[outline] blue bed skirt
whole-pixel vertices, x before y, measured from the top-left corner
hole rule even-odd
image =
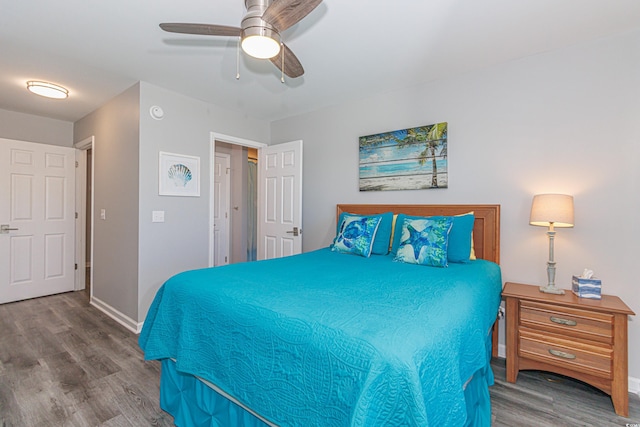
[[[266,423],[239,405],[228,399],[192,375],[178,372],[174,360],[164,358],[161,363],[160,396],[160,407],[174,417],[174,424],[179,427],[227,427],[231,426],[244,427],[270,427]],[[472,379],[466,385],[464,393],[467,411],[467,421],[464,427],[491,427],[491,406],[488,386],[494,385],[494,378],[490,364],[488,364],[473,375]],[[489,334],[487,346],[489,353],[488,361],[491,357],[491,334]]]
[[[258,427],[268,427],[268,425],[242,407],[223,396],[192,375],[178,372],[174,361],[170,359],[164,359],[161,363],[160,394],[160,407],[174,417],[174,424],[179,427],[222,427],[235,426]]]

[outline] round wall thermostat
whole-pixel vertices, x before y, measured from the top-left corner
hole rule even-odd
[[[152,106],[150,109],[150,113],[151,117],[157,120],[161,120],[164,116],[164,112],[162,108],[158,106]]]

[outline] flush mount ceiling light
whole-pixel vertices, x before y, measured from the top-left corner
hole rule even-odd
[[[27,81],[27,89],[31,92],[44,97],[56,99],[64,99],[68,97],[69,91],[65,88],[61,86],[54,84],[46,82],[38,81]]]

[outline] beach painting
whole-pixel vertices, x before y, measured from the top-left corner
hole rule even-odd
[[[447,122],[359,137],[359,191],[376,191],[448,188],[447,137]]]

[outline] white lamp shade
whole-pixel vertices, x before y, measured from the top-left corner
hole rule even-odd
[[[534,196],[531,209],[530,218],[530,225],[539,226],[549,226],[553,224],[554,227],[563,228],[574,227],[574,217],[573,196],[561,194],[540,194]]]

